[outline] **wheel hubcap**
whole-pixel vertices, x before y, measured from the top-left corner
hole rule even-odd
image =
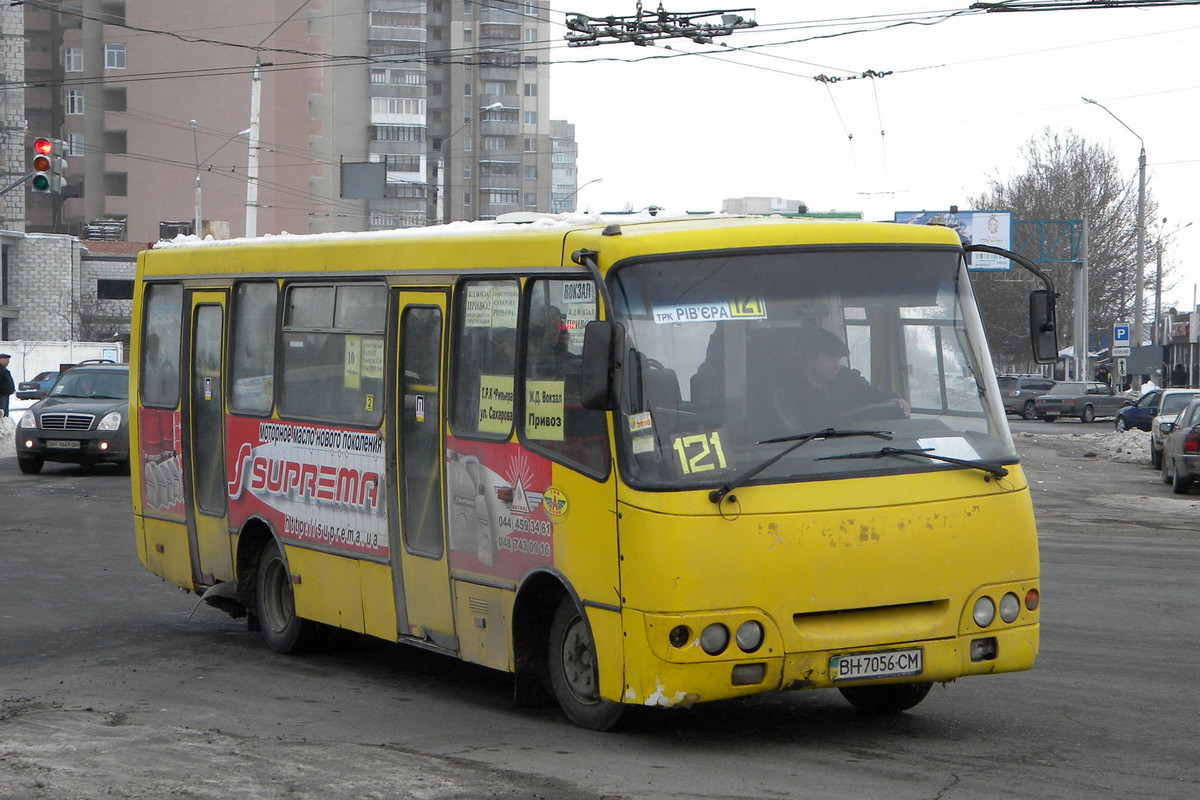
[[[260,617],[274,632],[278,633],[284,630],[294,616],[294,600],[289,579],[281,559],[275,558],[268,566],[265,577],[263,601]]]
[[[581,620],[576,619],[569,627],[564,637],[562,645],[562,671],[567,684],[573,694],[583,702],[595,702],[597,698],[596,689],[596,667],[594,650],[586,627]]]

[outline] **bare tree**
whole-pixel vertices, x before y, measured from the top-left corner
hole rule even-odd
[[[1047,128],[1039,137],[1031,138],[1024,148],[1025,171],[1005,181],[991,179],[987,191],[971,199],[974,208],[1012,210],[1014,221],[1080,220],[1087,214],[1089,234],[1089,339],[1104,339],[1113,322],[1132,319],[1135,297],[1137,218],[1137,175],[1125,177],[1113,153],[1100,145],[1091,144],[1069,130],[1061,134]],[[1010,369],[1030,363],[1027,329],[1026,292],[1017,290],[1012,281],[1029,282],[1024,276],[978,273],[972,276],[989,338],[998,361]],[[1069,320],[1074,308],[1070,264],[1050,265],[1059,294],[1060,341],[1071,345]],[[1146,220],[1156,217],[1156,207],[1147,189]],[[1037,252],[1022,252],[1026,257],[1037,258]]]

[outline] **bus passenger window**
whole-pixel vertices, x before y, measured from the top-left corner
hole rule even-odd
[[[276,330],[277,289],[274,282],[242,282],[236,285],[233,307],[233,335],[230,360],[231,378],[229,404],[232,411],[254,414],[268,414],[272,408]]]
[[[170,408],[177,407],[179,398],[180,348],[180,329],[182,318],[182,287],[178,284],[153,284],[146,289],[144,345],[141,355],[141,372],[142,400],[145,405]]]
[[[381,417],[383,404],[384,340],[387,289],[381,284],[345,284],[334,286],[290,286],[284,325],[280,407],[283,414],[347,424],[377,425]]]
[[[525,440],[535,448],[547,450],[553,456],[577,465],[594,474],[607,474],[610,459],[605,413],[585,409],[581,405],[581,358],[583,334],[586,323],[597,318],[594,284],[591,280],[541,280],[532,282],[527,322],[524,379],[522,385],[523,412],[521,428]]]
[[[459,285],[457,296],[453,403],[451,417],[452,430],[459,435],[506,439],[511,435],[514,409],[514,376],[515,372],[517,313],[519,298],[519,284],[511,280],[467,281]]]

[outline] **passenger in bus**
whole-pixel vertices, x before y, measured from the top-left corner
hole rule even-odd
[[[557,306],[546,305],[533,310],[530,320],[527,371],[530,378],[564,378],[570,373],[577,374],[579,357],[569,351],[569,329],[565,317]]]
[[[774,390],[773,405],[789,433],[806,432],[844,425],[858,418],[884,419],[906,417],[910,411],[910,404],[900,396],[873,386],[857,371],[841,363],[849,354],[846,344],[832,332],[821,328],[804,331],[798,338],[789,369],[782,371],[779,381],[765,389]],[[856,412],[880,405],[878,412],[860,417]]]

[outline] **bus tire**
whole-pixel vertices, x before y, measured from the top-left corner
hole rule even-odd
[[[550,628],[548,658],[552,690],[561,708],[570,721],[583,728],[599,731],[609,731],[619,725],[625,708],[620,704],[600,698],[598,694],[598,676],[595,646],[590,630],[574,602],[569,598],[564,598],[557,609]]]
[[[922,701],[931,689],[932,684],[927,682],[850,687],[840,687],[840,691],[847,701],[861,711],[874,714],[893,714],[909,710]]]
[[[286,654],[308,652],[318,646],[321,632],[319,624],[296,616],[290,572],[278,544],[272,540],[261,550],[256,571],[255,592],[257,616],[264,640],[273,651]]]

